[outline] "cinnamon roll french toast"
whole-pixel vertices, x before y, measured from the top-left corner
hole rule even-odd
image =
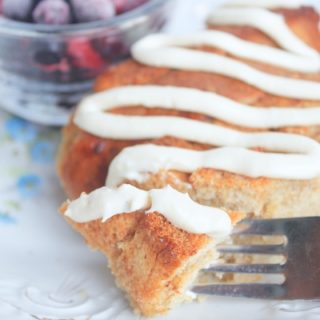
[[[81,102],[64,131],[58,159],[58,171],[63,186],[72,201],[65,204],[60,211],[71,225],[83,235],[89,245],[105,253],[118,284],[129,296],[131,303],[138,312],[148,316],[166,312],[175,304],[185,299],[185,293],[201,268],[217,258],[215,247],[217,235],[226,229],[219,222],[218,216],[212,211],[213,230],[189,229],[188,224],[205,226],[209,220],[202,219],[202,212],[215,208],[222,208],[231,225],[244,217],[272,218],[315,215],[320,205],[320,52],[319,12],[306,1],[267,0],[263,1],[234,0],[209,15],[206,30],[183,36],[151,35],[137,42],[132,49],[133,59],[123,63],[100,77],[95,84],[96,93],[86,98]],[[171,190],[152,198],[156,191]],[[153,206],[154,202],[161,203],[159,207]],[[176,211],[182,213],[176,220]],[[187,206],[183,196],[188,198]]]
[[[263,217],[305,215],[316,212],[320,200],[318,196],[320,184],[317,160],[318,145],[316,141],[320,141],[320,58],[319,13],[312,7],[291,8],[284,0],[279,8],[261,8],[240,6],[239,2],[217,10],[208,17],[209,30],[182,37],[152,35],[138,42],[132,49],[134,59],[115,67],[97,80],[96,89],[99,93],[84,100],[65,129],[58,162],[58,171],[67,194],[72,198],[77,197],[82,191],[89,192],[104,185],[111,168],[121,173],[126,157],[140,166],[117,181],[118,185],[125,181],[145,189],[160,187],[170,184],[179,190],[188,192],[198,202],[245,212],[249,214]],[[184,168],[184,164],[170,164],[169,154],[182,158],[203,157],[211,153],[211,157],[216,159],[218,152],[222,163],[199,162],[188,168]],[[155,154],[157,159],[167,158],[162,162],[155,163]]]

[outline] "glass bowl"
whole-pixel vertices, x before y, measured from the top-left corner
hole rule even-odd
[[[0,107],[10,112],[32,121],[48,125],[63,125],[67,121],[72,107],[86,94],[91,91],[94,79],[115,64],[129,56],[129,48],[135,41],[149,33],[158,32],[166,22],[173,0],[150,0],[144,4],[133,10],[122,14],[108,20],[59,26],[50,26],[19,22],[1,18],[0,23],[0,94],[1,98]]]

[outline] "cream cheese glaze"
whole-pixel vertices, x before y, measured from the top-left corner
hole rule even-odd
[[[112,189],[105,187],[96,190],[88,194],[83,193],[79,198],[69,203],[65,215],[76,222],[82,223],[100,219],[106,221],[114,215],[121,213],[128,213],[140,210],[146,210],[146,214],[154,212],[158,212],[165,216],[173,225],[188,232],[198,234],[205,234],[217,236],[226,236],[231,232],[232,224],[229,215],[221,209],[214,208],[198,204],[191,199],[188,194],[181,193],[168,186],[162,189],[156,189],[149,191],[145,191],[138,189],[131,185],[124,184],[117,189]]]
[[[309,108],[262,108],[246,106],[216,94],[189,88],[149,86],[128,86],[114,89],[91,96],[82,102],[75,115],[74,121],[81,128],[93,134],[106,138],[131,140],[158,138],[168,135],[200,143],[204,143],[219,147],[206,151],[197,151],[178,148],[147,145],[139,145],[124,149],[114,160],[110,166],[107,181],[108,186],[116,186],[126,179],[141,180],[149,173],[153,173],[163,169],[171,169],[187,172],[192,172],[202,167],[213,168],[253,177],[264,177],[288,179],[310,179],[320,176],[320,146],[317,142],[302,136],[289,134],[268,132],[262,133],[247,133],[186,118],[166,116],[151,116],[147,117],[118,115],[104,112],[116,107],[123,106],[143,105],[148,108],[157,107],[197,112],[240,126],[256,128],[274,128],[293,125],[319,125],[319,107]],[[205,31],[196,36],[178,38],[164,35],[149,36],[138,42],[132,49],[133,56],[142,63],[158,66],[174,67],[189,70],[200,70],[221,73],[242,80],[271,92],[290,97],[320,100],[320,84],[316,82],[292,79],[272,75],[258,70],[234,59],[182,47],[203,44],[219,46],[219,37],[231,39],[231,44],[224,45],[231,53],[237,40],[221,32]],[[271,48],[279,63],[283,54],[307,61],[317,61],[319,54],[300,40],[286,25],[282,16],[262,9],[223,9],[222,16],[226,17],[231,25],[234,20],[240,25],[245,24],[255,15],[263,20],[266,26],[273,30],[267,33],[290,52]],[[254,25],[265,31],[265,25],[261,26],[254,18]],[[245,20],[236,11],[249,14]],[[253,148],[262,148],[264,152],[250,150]],[[259,56],[258,51],[266,46],[261,46],[256,53],[249,54]],[[246,54],[246,48],[239,53]],[[213,15],[211,19],[219,19]],[[273,27],[279,28],[277,33]]]
[[[177,170],[183,172],[191,173],[202,168],[212,168],[230,172],[254,178],[262,176],[272,178],[300,180],[305,180],[314,178],[320,176],[320,151],[319,147],[313,140],[308,139],[311,145],[314,142],[314,149],[309,152],[301,154],[297,152],[292,154],[259,152],[239,147],[227,147],[217,148],[205,151],[198,151],[179,148],[153,145],[151,144],[139,145],[123,149],[113,160],[109,168],[106,184],[110,187],[115,187],[126,180],[144,181],[150,173],[155,173],[161,170]],[[291,147],[294,148],[293,144],[296,140],[291,140]]]
[[[310,47],[294,34],[292,30],[287,25],[283,16],[280,15],[261,8],[221,8],[211,13],[208,18],[208,23],[212,23],[222,25],[252,26],[266,34],[273,39],[283,48],[291,52],[302,56],[313,57],[320,59],[319,53],[314,49]]]
[[[157,67],[166,67],[185,70],[210,72],[219,74],[243,81],[266,92],[276,95],[292,98],[315,100],[320,100],[320,83],[306,80],[301,80],[274,75],[261,71],[235,59],[212,53],[204,52],[186,48],[176,47],[175,44],[178,38],[174,36],[161,34],[157,34],[148,36],[137,42],[132,48],[132,56],[140,63]],[[309,59],[314,59],[313,56]]]
[[[129,139],[139,139],[157,137],[176,134],[186,139],[191,137],[182,135],[179,131],[183,132],[185,125],[190,130],[196,125],[201,132],[214,126],[203,122],[170,116],[128,116],[112,114],[105,112],[121,106],[132,106],[141,105],[147,108],[160,107],[164,109],[172,109],[200,113],[235,125],[253,128],[277,128],[289,126],[320,125],[320,107],[300,108],[295,107],[287,108],[270,107],[266,108],[245,105],[212,92],[189,88],[170,86],[142,85],[138,86],[127,86],[115,88],[91,95],[83,100],[78,107],[73,120],[78,126],[91,133],[106,138]],[[210,139],[206,133],[200,142],[211,143]],[[194,136],[195,129],[192,133]],[[215,140],[214,144],[218,144]]]
[[[317,8],[315,0],[262,0],[231,0],[226,3],[226,6],[252,7],[273,8],[287,8],[296,9],[302,6],[314,7]]]
[[[171,87],[145,86],[128,86],[114,89],[93,95],[85,99],[80,105],[76,112],[74,119],[75,123],[88,132],[106,138],[133,140],[140,139],[159,138],[169,135],[191,141],[225,147],[202,152],[169,147],[160,147],[144,145],[126,148],[115,158],[110,166],[107,185],[116,187],[123,179],[140,179],[141,172],[156,172],[161,169],[173,169],[190,172],[203,167],[220,169],[252,177],[267,176],[272,178],[295,179],[310,179],[319,175],[320,151],[320,146],[316,141],[300,135],[270,132],[256,133],[248,133],[195,120],[169,116],[127,116],[111,114],[103,112],[117,106],[130,105],[141,105],[151,108],[161,103],[160,107],[188,111],[195,111],[221,119],[238,125],[267,127],[271,125],[280,124],[288,125],[288,121],[293,121],[297,124],[320,123],[320,108],[302,109],[263,109],[239,105],[223,97],[207,92],[194,89]],[[252,148],[263,148],[266,152],[247,150]],[[256,112],[262,112],[257,117]]]
[[[176,170],[190,173],[202,168],[214,168],[252,177],[263,177],[289,179],[311,179],[320,176],[320,145],[314,140],[298,135],[271,132],[247,133],[186,118],[166,116],[127,116],[108,113],[115,107],[142,105],[147,108],[159,107],[201,113],[235,125],[256,128],[276,128],[290,126],[320,125],[320,107],[306,108],[263,108],[248,106],[210,92],[181,87],[145,85],[121,87],[93,95],[83,100],[76,112],[74,122],[84,130],[101,137],[128,140],[158,138],[169,135],[192,141],[214,145],[213,149],[200,151],[148,144],[138,145],[123,149],[112,161],[106,182],[107,186],[88,194],[82,194],[80,198],[70,203],[65,215],[78,222],[86,222],[98,219],[105,221],[115,214],[140,210],[160,212],[177,227],[193,233],[228,234],[232,228],[229,216],[221,210],[200,205],[192,201],[188,195],[179,193],[170,187],[146,191],[127,185],[118,186],[126,180],[144,181],[149,174],[164,170]],[[222,9],[211,15],[209,19],[212,23],[254,26],[274,39],[284,50],[251,43],[221,31],[205,31],[183,37],[160,35],[149,36],[135,44],[131,52],[135,59],[144,64],[188,70],[198,70],[223,74],[246,82],[267,92],[286,97],[316,100],[320,100],[320,84],[312,81],[298,80],[272,75],[258,70],[234,59],[182,47],[189,47],[205,45],[219,48],[239,57],[267,63],[300,72],[320,72],[319,53],[302,42],[287,26],[282,16],[263,9],[246,9]],[[282,1],[276,0],[264,1],[235,0],[230,5],[241,6],[253,5],[270,8],[276,6],[294,8],[307,2],[294,0]],[[254,148],[262,148],[264,152],[252,150]]]
[[[151,35],[137,42],[132,48],[132,54],[135,59],[143,64],[159,67],[167,67],[186,70],[212,72],[238,79],[269,93],[281,96],[301,99],[320,100],[320,83],[311,81],[301,80],[273,75],[259,70],[235,59],[212,53],[204,52],[185,47],[194,47],[205,45],[222,49],[236,56],[267,63],[293,70],[305,72],[320,72],[320,54],[297,37],[287,25],[283,16],[261,8],[221,8],[209,15],[208,22],[217,24],[246,25],[252,26],[262,31],[276,41],[283,50],[243,40],[221,31],[204,31],[186,36],[174,36],[161,34]]]
[[[320,72],[320,56],[316,51],[303,44],[307,49],[313,53],[312,57],[304,55],[300,55],[280,49],[244,40],[226,32],[214,30],[206,30],[192,34],[176,36],[166,36],[162,34],[153,35],[143,40],[134,46],[132,50],[134,57],[141,62],[143,62],[141,53],[144,47],[149,50],[154,46],[163,47],[186,47],[209,46],[215,48],[219,48],[235,56],[262,62],[281,67],[285,69],[302,72]],[[299,39],[294,36],[290,33],[294,39]],[[283,38],[287,40],[286,35]]]

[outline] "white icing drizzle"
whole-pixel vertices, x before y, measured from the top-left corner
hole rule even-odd
[[[118,185],[126,179],[139,181],[143,181],[147,177],[149,173],[155,173],[161,170],[177,170],[183,172],[191,173],[201,168],[212,168],[256,178],[261,176],[282,179],[293,179],[300,180],[311,179],[320,175],[320,151],[319,144],[310,139],[306,138],[304,146],[303,141],[303,137],[291,135],[287,136],[278,136],[288,141],[288,146],[286,151],[297,150],[291,154],[259,152],[239,147],[227,147],[217,148],[206,151],[198,151],[179,148],[153,145],[151,144],[139,145],[123,149],[114,159],[109,168],[109,172],[106,183],[110,188]],[[266,145],[271,144],[266,133],[265,140],[261,139],[262,144]],[[275,151],[280,151],[278,146],[274,145],[274,148],[269,147]],[[302,138],[299,142],[298,138]]]
[[[135,59],[141,63],[158,67],[167,67],[186,70],[211,72],[231,77],[245,82],[262,90],[276,95],[294,98],[316,100],[320,100],[320,83],[278,76],[263,72],[234,59],[216,54],[199,51],[185,48],[174,47],[178,37],[167,35],[158,34],[156,35],[151,35],[137,42],[132,48],[132,54]]]
[[[289,126],[320,125],[320,107],[306,108],[281,108],[273,107],[267,108],[247,106],[217,94],[196,89],[170,86],[144,85],[146,86],[125,86],[94,94],[84,99],[80,104],[75,114],[74,121],[81,128],[91,133],[105,138],[132,139],[157,138],[166,135],[174,135],[186,139],[193,140],[199,134],[203,136],[198,142],[218,144],[216,139],[210,140],[214,135],[213,131],[216,127],[210,124],[189,119],[167,116],[128,116],[112,114],[105,112],[117,107],[142,105],[146,108],[160,107],[166,109],[172,109],[200,113],[236,125],[254,128],[276,128]],[[219,127],[218,130],[223,130],[226,135],[230,130]]]
[[[290,0],[286,1],[282,0],[232,0],[227,2],[225,5],[227,7],[254,7],[270,9],[280,8],[293,9],[297,9],[301,7],[307,7],[311,8],[315,11],[320,15],[320,4],[319,0]],[[319,22],[318,27],[319,33],[320,31],[320,19]]]
[[[320,60],[319,55],[313,58],[299,55],[265,45],[258,44],[250,41],[243,40],[229,33],[215,30],[206,30],[194,34],[190,34],[183,36],[172,37],[166,40],[168,45],[171,46],[181,47],[200,46],[204,45],[221,49],[236,56],[266,63],[290,70],[302,72],[320,72]],[[162,42],[163,37],[159,38]]]
[[[116,214],[128,212],[133,212],[142,209],[144,209],[150,206],[148,194],[144,191],[129,185],[123,185],[117,189],[113,189],[105,187],[100,188],[95,190],[89,194],[83,193],[81,195],[78,199],[70,202],[65,213],[66,216],[80,223],[101,219],[105,221]]]
[[[143,145],[125,149],[116,157],[110,166],[107,184],[111,186],[115,186],[125,179],[138,179],[141,172],[156,172],[162,169],[173,169],[190,172],[202,167],[209,167],[228,171],[253,177],[266,176],[273,178],[296,179],[309,179],[319,175],[319,160],[320,148],[318,143],[306,137],[291,134],[267,132],[261,133],[247,133],[190,119],[166,116],[127,116],[110,114],[102,112],[118,106],[142,104],[147,107],[153,107],[161,101],[161,107],[192,111],[197,111],[212,116],[217,116],[228,121],[241,123],[249,121],[255,126],[274,121],[287,121],[281,116],[288,115],[294,110],[276,109],[274,115],[271,109],[260,114],[260,124],[251,113],[255,114],[255,108],[240,105],[239,112],[234,111],[239,105],[228,104],[230,100],[211,93],[193,89],[170,87],[144,86],[132,86],[113,89],[109,91],[93,95],[85,99],[79,107],[74,118],[75,123],[86,131],[99,136],[117,139],[141,139],[158,138],[169,135],[192,141],[219,146],[227,146],[233,148],[222,148],[204,152],[192,151],[176,148],[159,147]],[[308,118],[306,111],[298,120],[300,110],[296,113],[297,121],[312,121],[317,117],[319,122],[319,108],[313,108]],[[292,154],[264,153],[248,150],[257,147],[270,151]],[[217,103],[216,107],[211,106],[213,102]],[[270,114],[270,117],[262,118]],[[236,158],[234,153],[239,154]]]
[[[158,212],[165,216],[173,225],[190,233],[201,234],[207,234],[217,236],[230,234],[232,226],[231,220],[228,214],[222,210],[198,204],[191,199],[188,194],[183,194],[173,189],[169,186],[162,189],[156,189],[149,191],[145,191],[138,189],[133,186],[124,184],[117,189],[112,189],[105,187],[96,190],[89,194],[84,193],[77,199],[70,202],[66,211],[65,215],[75,221],[81,223],[101,219],[105,221],[109,219],[116,214],[133,212],[139,210],[144,210],[148,209],[146,213]]]
[[[178,148],[150,145],[139,145],[124,149],[111,163],[107,180],[107,186],[116,187],[126,179],[141,180],[149,173],[172,169],[184,172],[191,172],[204,167],[227,171],[252,177],[264,177],[287,179],[310,179],[320,176],[320,146],[316,141],[302,136],[282,133],[247,133],[186,118],[166,116],[151,116],[147,117],[118,115],[104,112],[116,107],[123,106],[143,105],[148,108],[158,107],[197,112],[237,125],[255,128],[273,128],[292,125],[308,125],[319,124],[319,107],[302,109],[290,108],[267,108],[249,107],[213,93],[187,88],[148,86],[129,86],[94,95],[84,100],[75,115],[74,121],[81,128],[93,134],[114,139],[145,139],[158,138],[168,135],[188,140],[220,147],[206,151],[197,151]],[[265,73],[236,60],[216,54],[208,53],[182,47],[197,46],[203,44],[219,47],[234,54],[239,44],[239,56],[262,61],[259,57],[265,47],[243,41],[222,32],[204,31],[204,32],[186,37],[176,37],[164,35],[153,35],[139,41],[132,49],[133,57],[144,64],[190,70],[198,70],[223,74],[244,81],[268,92],[288,97],[316,100],[320,100],[320,84],[316,82],[286,78]],[[248,11],[248,17],[244,19],[232,9],[223,9],[222,14],[231,24],[235,19],[238,25],[246,24],[253,16],[252,24],[265,31],[257,21],[267,19],[264,23],[273,30],[267,33],[290,52],[271,48],[269,59],[280,65],[282,60],[289,60],[283,64],[289,67],[296,63],[301,68],[310,68],[309,62],[319,60],[319,54],[296,37],[286,25],[282,16],[260,9],[239,9],[243,14]],[[221,39],[230,39],[221,47],[219,43]],[[264,152],[249,150],[252,148],[263,148]],[[212,16],[215,21],[220,18]],[[319,69],[319,63],[314,65]]]
[[[283,16],[261,8],[222,8],[212,12],[208,18],[208,22],[223,25],[251,26],[265,33],[273,39],[282,47],[286,49],[290,52],[292,52],[302,56],[313,57],[320,59],[319,53],[314,49],[310,47],[294,34],[292,30],[287,25]]]
[[[254,7],[271,8],[269,9],[276,8],[288,8],[295,9],[299,8],[303,6],[313,7],[317,7],[315,1],[316,0],[262,0],[230,0],[225,4],[226,6],[243,7]]]
[[[168,186],[162,189],[144,191],[127,184],[117,187],[126,180],[143,181],[150,174],[165,170],[175,170],[191,173],[201,168],[212,168],[256,178],[262,176],[278,179],[310,179],[320,176],[320,145],[315,141],[306,137],[290,134],[266,132],[260,133],[247,133],[186,118],[169,116],[129,116],[107,113],[115,107],[142,105],[147,108],[159,107],[201,113],[237,125],[255,128],[276,128],[284,126],[320,124],[320,107],[303,109],[289,108],[261,108],[248,106],[210,92],[194,89],[164,86],[150,86],[121,87],[93,95],[83,100],[76,112],[74,122],[83,129],[98,136],[115,139],[145,139],[158,138],[169,135],[191,141],[214,145],[218,148],[202,151],[147,144],[134,146],[123,149],[112,161],[106,182],[107,186],[94,191],[89,194],[82,194],[80,198],[69,203],[65,215],[74,220],[81,223],[99,219],[106,221],[115,214],[145,210],[146,214],[153,212],[160,212],[175,226],[188,232],[213,235],[227,235],[231,230],[231,220],[227,213],[221,210],[197,204],[186,194],[182,194]],[[319,72],[320,66],[319,54],[296,37],[286,25],[284,19],[280,16],[262,9],[223,9],[210,16],[210,22],[224,24],[251,25],[263,31],[274,39],[287,51],[247,42],[227,33],[216,31],[206,31],[185,37],[158,35],[149,36],[135,44],[132,50],[133,57],[144,64],[190,70],[196,70],[219,73],[244,81],[270,93],[288,97],[316,100],[320,100],[320,84],[315,82],[285,78],[265,73],[233,59],[215,54],[197,51],[186,47],[206,45],[219,48],[240,57],[267,63],[297,71],[312,72]],[[234,5],[241,5],[250,1],[234,1]],[[253,148],[262,148],[264,152],[250,150]],[[279,1],[269,1],[277,6]]]

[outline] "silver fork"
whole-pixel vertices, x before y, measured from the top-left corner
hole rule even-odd
[[[291,300],[298,299],[313,299],[320,298],[320,217],[307,217],[305,218],[275,219],[269,220],[245,220],[239,223],[234,230],[233,235],[242,235],[285,236],[287,241],[283,244],[269,245],[233,245],[220,247],[219,251],[223,253],[242,254],[261,254],[284,255],[287,261],[283,264],[225,264],[212,266],[204,271],[211,272],[262,274],[283,274],[285,278],[284,282],[280,284],[272,283],[219,284],[199,285],[192,288],[193,292],[199,294],[254,298],[271,299]]]

